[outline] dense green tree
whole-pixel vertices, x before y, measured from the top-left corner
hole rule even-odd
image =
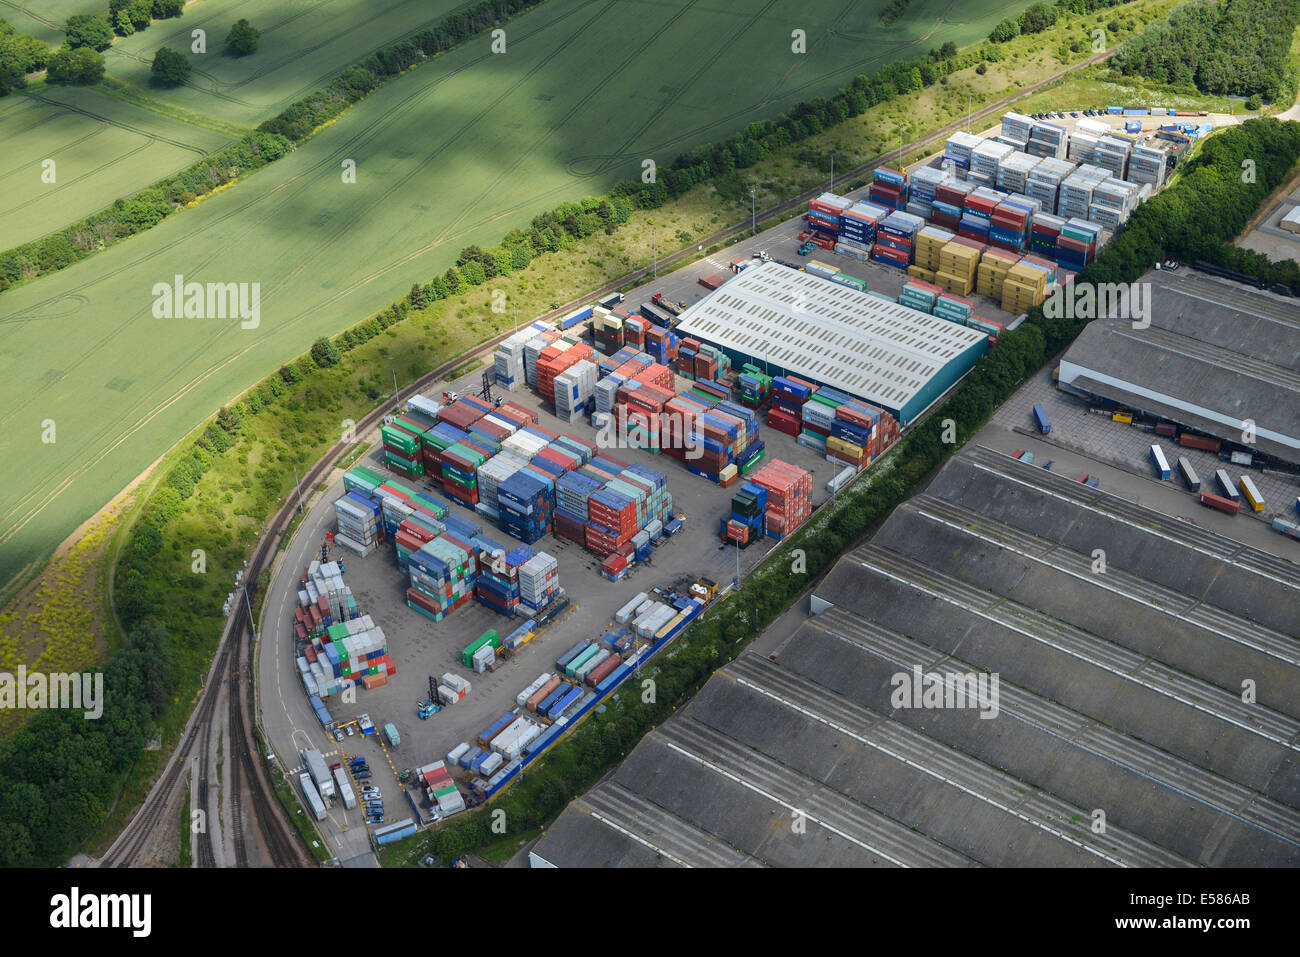
[[[260,32],[250,24],[247,19],[240,19],[234,24],[225,40],[226,48],[238,56],[244,56],[252,53],[257,49],[260,38]]]
[[[67,45],[74,49],[81,47],[89,47],[100,52],[112,44],[114,32],[105,16],[96,14],[77,14],[68,18],[65,27],[65,37]]]
[[[178,86],[184,83],[188,78],[192,68],[188,59],[183,53],[164,47],[156,51],[151,68],[151,72],[155,81],[161,84],[169,86]]]
[[[338,364],[342,359],[342,354],[337,346],[331,340],[321,337],[311,346],[311,359],[321,368],[326,368]]]
[[[104,76],[105,68],[103,55],[90,47],[82,47],[74,50],[63,46],[51,56],[47,69],[47,78],[50,83],[58,84],[87,85],[97,83]]]
[[[182,15],[184,4],[184,0],[153,0],[153,14],[156,19],[164,19],[178,17]]]
[[[1016,19],[1006,18],[998,23],[990,33],[989,39],[996,43],[999,42],[1006,42],[1020,35],[1020,26]]]

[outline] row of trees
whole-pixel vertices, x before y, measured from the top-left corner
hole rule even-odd
[[[1295,90],[1295,79],[1288,65],[1289,44],[1300,20],[1300,0],[1193,0],[1175,7],[1166,19],[1154,21],[1142,32],[1124,41],[1112,59],[1110,67],[1123,76],[1137,76],[1171,86],[1190,88],[1209,94],[1260,95],[1271,102]]]
[[[1088,320],[1066,318],[1050,319],[1036,306],[1020,328],[1003,336],[997,349],[979,363],[968,380],[932,416],[901,439],[888,476],[858,483],[825,508],[824,514],[790,538],[735,596],[687,631],[673,655],[655,661],[656,702],[643,704],[638,695],[623,695],[576,731],[492,803],[491,811],[503,810],[515,833],[545,825],[632,749],[644,734],[665,720],[723,664],[735,657],[738,638],[756,636],[787,609],[809,583],[827,571],[845,550],[889,516],[893,509],[919,490],[936,468],[967,441],[1017,388],[1078,335]],[[1078,278],[1084,282],[1134,282],[1159,258],[1211,254],[1216,243],[1222,245],[1300,160],[1300,124],[1257,119],[1215,136],[1177,184],[1138,208],[1124,230]],[[416,839],[419,854],[434,853],[446,861],[500,839],[487,812],[462,817]],[[807,575],[789,575],[793,549],[805,551]],[[957,423],[958,443],[942,442],[942,423],[947,418]],[[1255,158],[1257,182],[1243,182],[1241,163]]]
[[[115,202],[108,208],[48,236],[0,253],[0,291],[16,283],[62,269],[125,238],[151,228],[179,208],[214,189],[280,158],[293,149],[293,144],[275,134],[253,133],[155,185]]]

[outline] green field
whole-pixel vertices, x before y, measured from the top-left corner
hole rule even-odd
[[[290,156],[195,208],[78,265],[0,295],[0,512],[0,582],[49,553],[63,538],[218,406],[323,335],[340,331],[446,268],[469,242],[488,243],[564,199],[600,192],[616,180],[640,175],[643,157],[667,165],[682,148],[717,138],[914,51],[979,38],[1014,5],[1002,4],[960,25],[935,24],[951,3],[917,0],[904,22],[881,31],[875,5],[809,0],[794,18],[774,0],[748,0],[742,7],[555,0],[510,25],[508,53],[491,56],[484,41],[474,41],[382,87]],[[153,318],[151,288],[177,274],[190,281],[261,283],[261,327],[244,331],[235,320]],[[790,30],[807,29],[808,53],[790,53]],[[359,182],[342,184],[339,164],[355,159]],[[57,442],[42,442],[43,422],[55,421]]]
[[[229,122],[252,127],[325,83],[341,69],[400,38],[443,19],[448,14],[469,4],[461,0],[401,0],[380,4],[372,0],[201,0],[186,7],[182,18],[155,22],[146,30],[117,42],[105,54],[108,73],[138,88],[160,102]],[[187,84],[173,90],[151,86],[150,68],[155,51],[164,46],[186,52],[194,69]],[[233,23],[244,17],[262,33],[257,52],[238,58],[224,53],[224,41]],[[206,33],[207,53],[191,53],[191,31],[202,28]]]
[[[19,0],[0,0],[0,19],[4,19],[19,32],[29,34],[52,46],[59,46],[63,40],[63,28],[68,18],[75,14],[106,12],[108,8],[107,0],[41,0],[37,2],[23,2]]]
[[[230,137],[169,119],[87,88],[49,87],[37,92],[0,99],[0,140],[6,145],[0,157],[0,249],[8,249],[51,232],[112,204],[115,199],[134,192],[189,165],[230,142]],[[46,183],[41,177],[45,159],[55,160],[55,183]]]

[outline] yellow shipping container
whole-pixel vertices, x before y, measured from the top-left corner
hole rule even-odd
[[[843,439],[833,436],[827,436],[827,448],[845,453],[852,456],[861,456],[864,450],[861,446],[855,444]]]
[[[922,279],[929,282],[933,282],[935,274],[933,270],[915,264],[908,267],[907,273],[912,277]]]
[[[935,274],[934,283],[949,293],[962,296],[968,296],[974,289],[975,283],[972,277],[954,275],[940,271]]]

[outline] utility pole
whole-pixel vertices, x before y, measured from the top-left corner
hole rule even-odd
[[[833,192],[834,184],[834,150],[831,153],[830,185],[828,191]]]
[[[751,194],[751,235],[756,235],[756,193],[754,187],[751,186],[750,190]]]
[[[246,579],[243,585],[243,595],[247,611],[252,639],[254,643],[258,640],[256,629],[256,624],[248,595],[248,582]]]
[[[514,303],[514,325],[515,331],[517,334],[518,330],[517,304],[518,303]]]
[[[300,516],[304,516],[304,510],[301,493],[300,483],[296,469],[296,463],[294,463],[293,468],[295,476],[295,484],[299,505]]]
[[[654,278],[657,279],[657,227],[652,226],[652,250],[654,261]]]
[[[971,132],[973,94],[968,92],[968,119],[967,132]]]
[[[399,400],[399,390],[396,377],[395,371],[395,367],[392,367],[392,371],[394,386],[394,398],[395,402]]]

